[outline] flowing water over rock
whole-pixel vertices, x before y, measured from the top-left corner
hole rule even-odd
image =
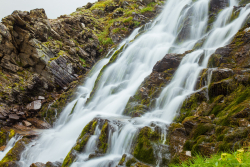
[[[230,22],[229,19],[233,10],[233,6],[237,5],[236,1],[231,0],[229,6],[220,12],[210,31],[206,33],[206,28],[208,24],[209,0],[199,0],[193,3],[192,0],[168,0],[163,11],[154,22],[144,27],[143,35],[136,35],[143,30],[136,29],[127,40],[120,44],[117,50],[110,52],[107,57],[99,61],[90,73],[84,84],[76,92],[77,98],[66,106],[60,117],[57,121],[54,128],[43,132],[38,140],[31,143],[22,154],[21,161],[24,166],[28,166],[33,162],[62,161],[67,155],[76,142],[77,138],[85,126],[96,117],[97,123],[93,134],[88,140],[84,152],[78,154],[72,166],[76,167],[85,166],[116,166],[125,153],[130,154],[131,152],[133,139],[138,135],[139,129],[153,124],[161,129],[161,140],[164,145],[166,139],[167,127],[173,120],[186,97],[195,92],[195,85],[198,77],[202,69],[206,68],[210,55],[219,47],[226,45],[230,40],[242,26],[250,11],[247,6],[242,8],[238,18]],[[192,49],[197,42],[205,37],[204,45],[199,49],[187,54],[182,60],[170,83],[164,88],[157,100],[154,108],[149,112],[138,118],[132,118],[122,115],[125,107],[130,97],[134,95],[140,85],[143,81],[151,72],[156,62],[160,60],[169,52],[178,53],[182,53]],[[108,147],[103,149],[102,154],[94,155],[96,158],[90,158],[95,152],[103,128],[107,123],[112,127],[108,133]],[[161,162],[160,157],[167,156],[167,152],[161,155],[159,151],[158,159],[154,164],[158,167]],[[117,56],[112,58],[112,53]]]

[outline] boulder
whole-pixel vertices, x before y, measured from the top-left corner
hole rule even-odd
[[[182,57],[177,55],[178,54],[167,54],[162,60],[158,61],[154,67],[153,66],[153,71],[162,72],[169,69],[173,68],[177,68],[179,65],[181,61]]]

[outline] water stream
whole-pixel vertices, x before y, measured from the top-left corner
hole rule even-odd
[[[170,124],[173,120],[186,97],[195,92],[195,85],[201,71],[206,68],[210,56],[219,47],[226,45],[242,26],[250,11],[249,6],[242,8],[238,18],[231,22],[228,20],[233,10],[233,6],[237,6],[236,0],[230,0],[230,5],[220,12],[210,31],[206,32],[208,17],[209,0],[199,0],[195,2],[191,0],[168,0],[161,14],[156,18],[154,22],[145,27],[146,31],[141,35],[137,36],[139,29],[137,29],[125,40],[118,46],[117,50],[125,44],[126,45],[116,61],[108,66],[104,71],[102,76],[98,82],[98,86],[90,102],[85,104],[93,88],[98,75],[104,65],[108,63],[113,51],[95,65],[83,85],[79,87],[76,93],[77,97],[67,105],[57,121],[53,129],[43,131],[39,139],[31,143],[22,154],[21,161],[24,167],[28,166],[35,162],[62,161],[75,143],[77,138],[86,124],[96,117],[103,117],[110,120],[115,131],[109,135],[109,148],[104,157],[88,160],[89,154],[93,153],[96,147],[96,142],[101,132],[97,128],[95,133],[88,142],[84,153],[79,155],[77,161],[72,164],[72,167],[116,166],[124,153],[128,153],[131,149],[132,141],[137,133],[139,128],[150,125],[153,122],[161,127],[163,135],[163,144],[166,139],[166,125]],[[193,48],[196,42],[206,37],[203,47],[186,55],[181,62],[170,83],[165,87],[157,100],[155,108],[141,117],[132,119],[122,115],[129,98],[134,95],[136,91],[145,78],[152,72],[153,66],[169,52],[182,53]],[[188,30],[189,37],[180,43],[175,42],[186,20],[186,18],[190,18],[190,29]],[[114,123],[118,120],[121,122],[121,127]],[[70,114],[75,104],[77,104],[72,114]],[[203,57],[202,63],[198,62]],[[133,42],[128,42],[136,38]]]

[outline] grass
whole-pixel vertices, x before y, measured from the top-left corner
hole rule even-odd
[[[244,149],[239,149],[231,154],[227,153],[216,154],[209,158],[202,157],[201,155],[197,155],[194,159],[191,159],[179,165],[175,165],[175,164],[169,166],[172,167],[249,167],[250,165],[250,152],[244,151]]]
[[[147,7],[146,7],[140,10],[140,11],[142,14],[149,11],[153,11],[155,9],[153,7],[149,6]]]

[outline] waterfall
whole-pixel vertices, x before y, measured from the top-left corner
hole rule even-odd
[[[122,129],[115,124],[112,126],[117,130],[109,136],[109,147],[105,156],[98,158],[86,160],[90,153],[94,152],[96,145],[96,141],[100,133],[97,128],[95,133],[89,140],[86,147],[85,152],[79,155],[77,161],[72,164],[73,167],[86,166],[116,166],[124,153],[128,153],[131,148],[132,141],[139,128],[149,125],[153,122],[163,128],[163,144],[166,139],[166,125],[172,122],[183,102],[187,96],[195,92],[195,85],[201,71],[206,68],[210,56],[219,47],[226,45],[242,26],[250,11],[247,6],[242,8],[238,18],[231,22],[228,20],[233,10],[233,6],[237,5],[236,0],[231,0],[229,6],[220,12],[210,31],[206,33],[206,29],[208,22],[208,13],[209,0],[199,0],[195,2],[191,0],[168,0],[162,12],[155,20],[155,21],[145,28],[145,32],[138,36],[139,29],[134,30],[130,37],[124,41],[118,46],[117,50],[122,50],[116,61],[103,68],[109,61],[112,55],[116,50],[112,51],[103,59],[96,64],[86,79],[84,84],[77,89],[77,98],[67,105],[57,121],[53,129],[45,130],[41,133],[40,138],[29,145],[22,154],[20,162],[26,167],[35,162],[62,161],[75,143],[77,138],[86,124],[87,124],[96,116],[111,120],[119,120],[122,125]],[[131,118],[122,115],[124,109],[130,97],[134,95],[136,91],[145,78],[152,72],[153,66],[169,52],[182,53],[193,48],[196,42],[205,37],[205,41],[201,49],[196,50],[186,55],[181,62],[171,81],[162,91],[158,98],[154,109],[138,118]],[[190,29],[186,30],[189,35],[182,42],[178,41],[179,36],[185,24],[186,18],[190,18]],[[90,101],[86,103],[95,84],[97,78],[101,69],[103,73],[99,79],[95,90]],[[202,63],[198,63],[203,55],[204,57]]]

